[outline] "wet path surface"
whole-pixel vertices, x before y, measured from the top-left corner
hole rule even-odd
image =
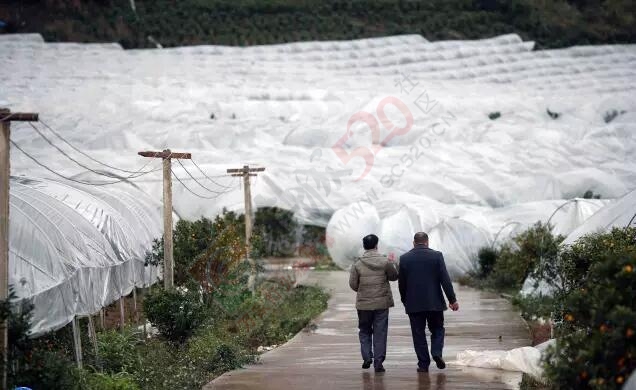
[[[227,373],[206,386],[205,390],[258,389],[286,390],[295,389],[311,390],[329,389],[515,389],[521,378],[520,374],[513,372],[453,366],[451,362],[445,370],[438,370],[433,363],[428,374],[416,373],[416,358],[413,348],[408,318],[401,303],[397,291],[397,283],[392,283],[396,307],[391,309],[389,317],[389,335],[384,374],[375,374],[372,369],[362,371],[357,332],[357,317],[354,304],[356,294],[348,288],[348,274],[342,271],[326,272],[317,271],[309,274],[305,284],[319,284],[332,292],[328,309],[317,320],[315,329],[303,331],[286,344],[261,356],[259,364]],[[444,357],[447,362],[454,360],[457,352],[467,349],[479,350],[508,349],[530,345],[530,340],[524,323],[507,302],[494,294],[486,293],[455,285],[460,307],[460,312],[445,312],[446,335]]]

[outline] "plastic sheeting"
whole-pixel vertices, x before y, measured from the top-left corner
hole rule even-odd
[[[633,190],[628,193],[616,201],[604,207],[598,211],[588,219],[581,225],[567,236],[563,243],[565,246],[573,243],[581,237],[588,234],[610,230],[615,227],[619,227],[636,226],[636,190]]]
[[[379,233],[382,250],[398,253],[409,248],[413,230],[429,231],[442,221],[460,218],[494,236],[507,222],[522,227],[547,218],[563,201],[592,190],[608,198],[623,195],[636,181],[636,164],[632,158],[636,145],[636,86],[634,82],[636,45],[600,45],[551,50],[533,50],[534,44],[512,34],[485,40],[429,42],[417,35],[339,42],[310,42],[248,47],[201,46],[152,50],[122,50],[117,44],[90,44],[46,43],[39,35],[0,35],[2,89],[0,103],[16,110],[38,111],[52,127],[63,132],[67,140],[120,167],[135,170],[147,161],[134,155],[143,148],[192,151],[206,175],[224,175],[227,166],[251,161],[268,167],[252,184],[255,206],[276,206],[295,210],[304,222],[325,226],[332,211],[347,209],[352,202],[363,199],[376,208],[377,219],[350,220],[351,230],[331,228],[334,248],[329,249],[338,264],[349,266],[351,257],[361,249],[360,237],[371,232]],[[376,116],[380,102],[391,96],[405,103],[414,118],[409,131],[382,144],[366,178],[355,180],[366,169],[362,159],[352,158],[347,162],[334,153],[333,144],[349,133],[344,151],[372,147],[369,131],[362,122],[346,126],[352,115],[363,110]],[[244,202],[237,178],[221,178],[220,184],[231,189],[211,202],[194,194],[206,195],[203,187],[190,192],[175,182],[174,206],[184,218],[213,217],[225,208],[241,212]],[[17,131],[12,139],[53,170],[69,176],[78,172],[66,158],[55,154],[33,131]],[[589,213],[568,215],[570,204],[554,216],[555,231],[566,234]],[[21,153],[12,153],[12,172],[50,175]],[[161,195],[160,171],[133,180],[149,194]],[[394,125],[405,120],[397,109],[387,107],[386,115]],[[385,140],[391,130],[380,125],[380,140]],[[59,100],[74,101],[74,111],[59,104]],[[563,114],[555,121],[546,114],[547,110]],[[184,170],[175,166],[175,175],[187,180]],[[346,213],[339,211],[334,218],[335,228]],[[494,122],[487,117],[493,111],[503,115]],[[505,230],[498,241],[518,231]],[[424,110],[419,97],[432,103]],[[609,123],[606,118],[610,113],[620,113]],[[443,121],[445,129],[430,130]],[[408,78],[395,83],[397,74]]]
[[[308,42],[244,47],[198,46],[153,50],[123,50],[118,44],[79,44],[46,42],[38,35],[5,34],[0,37],[1,104],[17,111],[38,111],[45,122],[98,159],[134,171],[148,160],[135,154],[142,148],[188,150],[208,176],[224,175],[227,167],[252,161],[268,168],[254,180],[252,191],[256,206],[274,206],[295,209],[309,222],[325,226],[331,213],[373,192],[423,210],[455,205],[497,209],[528,202],[549,200],[556,205],[544,208],[549,214],[560,202],[591,190],[608,198],[621,196],[636,182],[635,139],[636,123],[636,45],[583,46],[553,50],[533,50],[534,45],[513,34],[481,40],[427,42],[422,36],[408,35],[342,42]],[[367,177],[354,181],[366,169],[362,159],[352,156],[346,164],[331,148],[347,131],[347,123],[355,112],[366,111],[377,117],[378,104],[390,95],[402,101],[414,116],[409,132],[393,138],[381,148]],[[225,209],[242,211],[243,195],[238,187],[212,201],[196,197],[174,180],[174,208],[185,218],[213,217]],[[14,131],[12,139],[50,169],[73,176],[79,169],[49,147],[35,131]],[[350,155],[356,147],[372,148],[369,129],[360,121],[353,125],[344,150]],[[19,152],[11,155],[13,172],[41,176],[51,175]],[[159,201],[161,192],[160,171],[132,180]],[[391,105],[386,107],[387,118],[397,126],[405,117]],[[424,232],[441,222],[432,213],[422,220]],[[239,178],[221,178],[217,181],[226,186],[238,184]],[[380,142],[392,131],[380,124]],[[190,177],[177,165],[174,173],[185,180]],[[205,196],[206,191],[192,182],[191,190]],[[547,116],[546,110],[562,113],[556,121]],[[490,227],[465,218],[469,222],[492,233]],[[498,220],[482,218],[481,210],[476,217],[489,224]],[[487,116],[498,111],[502,117],[494,121]],[[605,118],[613,112],[621,113],[608,123]],[[286,203],[277,189],[293,198]],[[184,160],[184,165],[194,173],[196,167]],[[74,110],[60,103],[72,100]],[[424,109],[421,99],[432,103]]]
[[[451,277],[456,277],[467,273],[474,269],[474,261],[480,248],[489,246],[491,242],[491,238],[488,233],[468,222],[458,219],[450,219],[440,223],[430,230],[428,234],[431,247],[435,249],[443,252],[447,268]]]
[[[36,335],[60,328],[71,321],[74,316],[92,314],[122,296],[129,294],[134,286],[145,287],[158,280],[158,268],[144,265],[144,254],[151,247],[152,239],[161,236],[160,207],[141,192],[132,188],[74,186],[50,180],[34,179],[20,176],[10,178],[9,282],[14,288],[18,298],[31,301],[34,306],[32,326],[32,334]]]
[[[516,235],[529,228],[538,221],[550,222],[553,234],[560,234],[566,236],[579,226],[597,211],[610,202],[609,200],[575,198],[570,200],[551,200],[523,203],[497,209],[484,215],[491,220],[499,222],[500,226],[494,234],[498,246],[509,241]]]
[[[502,350],[494,350],[478,351],[468,350],[458,353],[455,361],[448,363],[454,365],[496,369],[524,372],[536,378],[541,378],[543,371],[540,362],[543,351],[549,346],[553,344],[556,340],[550,340],[533,347],[526,347],[516,348],[508,351]]]
[[[423,200],[421,195],[416,197],[402,193],[388,194],[372,204],[368,202],[354,203],[336,212],[328,224],[327,231],[331,244],[328,249],[335,262],[344,268],[348,268],[361,251],[361,239],[365,234],[375,233],[380,237],[379,250],[388,255],[398,257],[412,248],[413,233],[423,231],[429,234],[431,247],[444,253],[449,272],[455,277],[472,270],[478,251],[482,247],[507,243],[517,234],[525,230],[538,221],[551,222],[554,234],[567,234],[610,201],[591,199],[552,200],[529,202],[498,208],[457,204],[445,204],[431,199]]]
[[[344,269],[348,269],[355,259],[363,253],[362,243],[362,238],[369,234],[374,234],[379,235],[379,216],[376,210],[371,204],[364,202],[360,202],[343,208],[335,212],[330,221],[326,229],[328,248],[334,262]],[[381,237],[380,241],[381,245],[383,241]]]
[[[636,390],[636,371],[634,371],[631,375],[628,380],[623,387],[622,390]]]
[[[375,234],[379,236],[379,250],[383,253],[397,258],[411,249],[413,245],[413,234],[421,229],[420,223],[407,208],[402,208],[394,214],[381,219],[375,208],[367,203],[358,203],[337,211],[327,227],[327,235],[330,239],[329,251],[336,264],[345,269],[349,267],[362,252],[362,237],[368,234]],[[446,219],[434,226],[428,231],[431,247],[444,253],[448,271],[453,276],[460,276],[473,268],[473,261],[479,248],[490,245],[491,238],[489,233],[464,220],[456,219]]]

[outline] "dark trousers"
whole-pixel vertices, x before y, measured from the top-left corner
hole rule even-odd
[[[386,355],[386,349],[388,329],[388,319],[389,309],[383,309],[381,310],[358,310],[359,328],[359,338],[361,346],[361,352],[364,362],[373,359],[375,369],[381,367]]]
[[[425,330],[427,323],[431,334],[431,355],[434,357],[442,357],[442,353],[444,342],[445,329],[443,325],[444,321],[443,311],[422,311],[424,312],[409,313],[411,327],[414,346],[418,360],[418,366],[422,368],[426,368],[430,365],[431,359],[429,353]]]

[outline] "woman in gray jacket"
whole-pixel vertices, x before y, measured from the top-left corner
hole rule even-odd
[[[394,306],[393,298],[389,281],[394,281],[398,279],[398,273],[394,264],[377,251],[378,236],[371,234],[363,238],[364,253],[354,264],[351,268],[349,282],[350,287],[357,292],[356,305],[359,322],[359,337],[363,362],[362,369],[368,369],[372,362],[376,373],[385,372],[383,365],[386,353],[389,308]]]

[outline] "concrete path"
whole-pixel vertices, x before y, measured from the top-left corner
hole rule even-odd
[[[396,307],[390,310],[390,319],[387,358],[384,364],[387,373],[377,375],[371,370],[362,370],[357,333],[357,317],[354,305],[355,293],[348,288],[348,273],[342,271],[326,272],[310,272],[305,284],[318,284],[330,290],[332,296],[327,310],[315,321],[317,326],[299,333],[288,343],[261,356],[261,363],[227,373],[207,385],[204,389],[232,390],[241,389],[286,390],[365,389],[515,389],[522,376],[513,372],[452,366],[452,362],[445,370],[437,370],[433,362],[429,374],[416,373],[416,358],[413,348],[408,318],[400,301],[396,282],[392,283]],[[455,286],[461,310],[457,312],[445,311],[445,322],[446,332],[444,357],[447,362],[454,360],[457,352],[467,349],[479,350],[508,349],[530,345],[530,340],[524,323],[507,302],[495,295],[460,286]]]

